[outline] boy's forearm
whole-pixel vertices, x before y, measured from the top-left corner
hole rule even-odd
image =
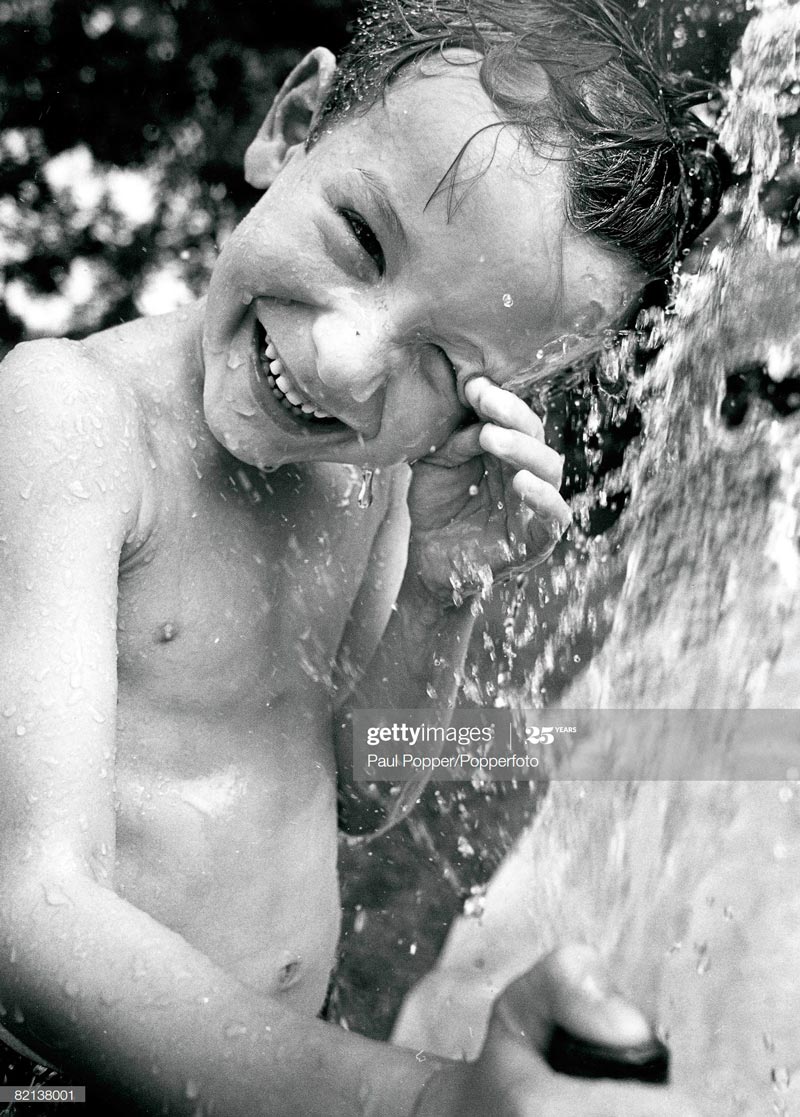
[[[4,952],[0,972],[6,1006],[12,1009],[20,1038],[36,1050],[38,1036],[63,1045],[63,1062],[76,1081],[95,1081],[140,1112],[196,1113],[198,1107],[230,1117],[316,1117],[352,1116],[399,1117],[411,1114],[426,1081],[439,1069],[441,1062],[359,1037],[298,1013],[247,988],[158,922],[86,877],[60,875],[57,883],[41,872],[5,892],[0,907],[15,914],[3,923]]]
[[[343,713],[359,708],[447,708],[453,705],[474,624],[474,618],[469,600],[460,606],[445,602],[431,594],[413,574],[407,572],[383,637],[365,674],[342,704]]]

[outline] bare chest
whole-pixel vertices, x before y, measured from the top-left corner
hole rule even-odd
[[[293,691],[328,686],[342,634],[365,571],[379,516],[359,510],[356,503],[357,478],[347,467],[326,467],[302,474],[298,472],[264,476],[243,467],[205,482],[202,476],[162,490],[163,503],[148,539],[121,565],[118,616],[119,687],[130,688],[153,703],[167,703],[171,709],[207,707],[219,713]]]

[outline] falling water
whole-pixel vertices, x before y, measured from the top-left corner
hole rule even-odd
[[[722,134],[737,171],[749,176],[726,200],[727,235],[679,285],[674,312],[655,323],[665,345],[630,394],[642,417],[642,436],[629,450],[617,484],[630,490],[627,507],[613,531],[595,544],[544,658],[552,664],[576,638],[575,623],[606,609],[608,632],[590,664],[558,698],[561,707],[652,710],[649,726],[634,742],[646,771],[671,743],[667,708],[718,710],[721,725],[730,710],[800,706],[800,325],[800,250],[759,205],[772,194],[778,167],[790,187],[797,179],[796,125],[800,114],[800,7],[766,2],[750,24],[732,68],[732,93]],[[614,781],[618,743],[611,743],[601,781],[554,780],[534,821],[490,884],[479,919],[461,919],[452,932],[437,970],[407,1002],[395,1038],[456,1056],[477,1051],[492,995],[559,941],[593,941],[620,982],[658,1023],[672,1048],[674,1080],[712,1115],[800,1114],[800,767],[787,762],[785,780],[724,782],[735,770],[721,748],[716,781]],[[541,703],[542,664],[505,700],[530,707]],[[798,212],[791,196],[782,208]]]

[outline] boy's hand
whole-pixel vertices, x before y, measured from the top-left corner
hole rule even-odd
[[[531,567],[548,557],[571,520],[569,509],[559,493],[563,459],[544,443],[542,421],[523,401],[481,375],[468,382],[464,395],[482,421],[457,431],[434,454],[415,463],[409,499],[411,530],[408,566],[429,592],[441,599],[456,602],[498,580]]]
[[[650,1027],[637,1009],[608,987],[605,973],[593,949],[575,945],[552,952],[505,990],[495,1003],[485,1044],[478,1059],[465,1067],[450,1069],[439,1081],[431,1080],[418,1100],[415,1117],[438,1117],[451,1112],[459,1117],[485,1117],[486,1113],[506,1117],[661,1117],[699,1117],[699,1110],[670,1088],[607,1080],[573,1078],[553,1072],[542,1056],[556,1024],[582,1038],[605,1044],[638,1044],[652,1037]]]

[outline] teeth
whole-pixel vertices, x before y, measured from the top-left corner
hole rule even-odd
[[[308,415],[320,419],[331,419],[331,415],[317,408],[300,394],[287,378],[285,368],[272,341],[268,339],[265,351],[268,368],[267,381],[277,398],[294,413]]]
[[[299,406],[303,403],[303,399],[297,391],[292,386],[288,380],[282,372],[278,373],[276,368],[277,362],[272,365],[272,370],[275,377],[277,387],[289,400],[294,406]]]

